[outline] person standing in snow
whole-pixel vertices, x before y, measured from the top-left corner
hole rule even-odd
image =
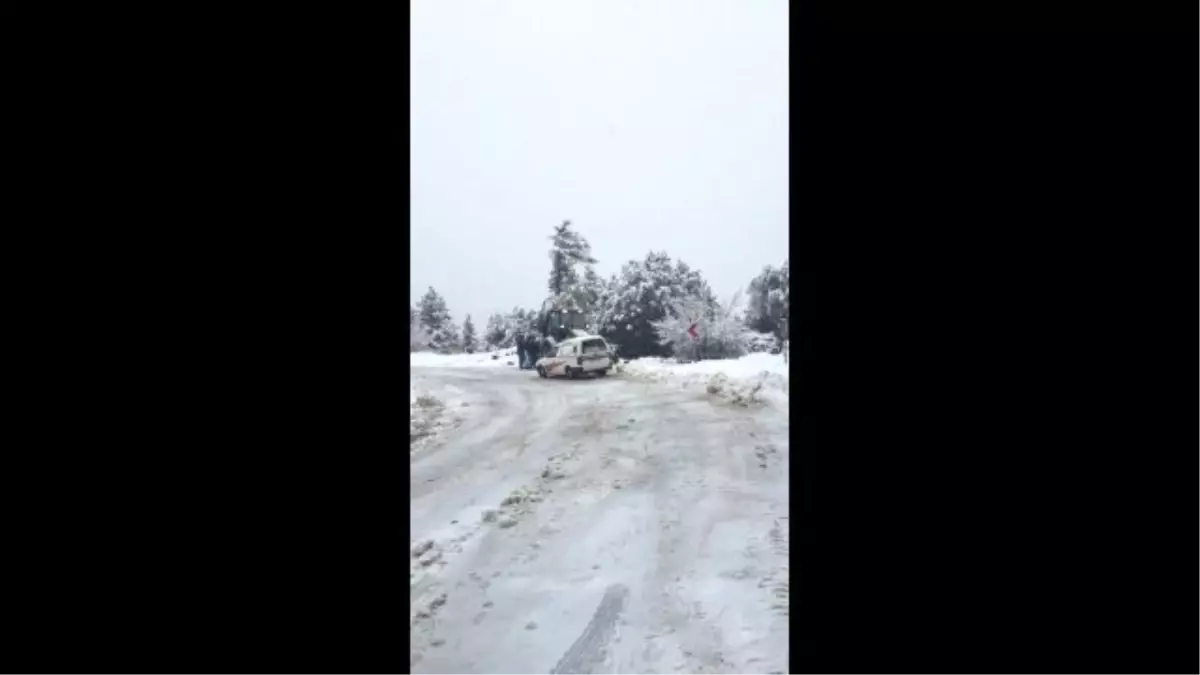
[[[537,339],[533,338],[528,341],[527,346],[528,360],[528,365],[530,369],[534,368],[539,356],[539,347]]]
[[[520,350],[522,366],[522,369],[533,369],[532,351],[534,346],[534,336],[523,333]]]
[[[520,332],[518,332],[515,337],[515,342],[518,359],[518,369],[525,369],[526,361],[526,357],[525,348],[526,342],[524,334]]]

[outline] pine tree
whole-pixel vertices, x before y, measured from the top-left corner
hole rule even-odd
[[[418,303],[420,323],[426,330],[435,331],[443,327],[444,323],[450,319],[444,298],[432,287],[430,287]]]
[[[602,299],[606,291],[606,283],[595,271],[593,265],[586,265],[584,274],[577,287],[576,297],[580,308],[584,316],[587,329],[593,333],[598,332],[598,317]]]
[[[749,283],[746,318],[747,325],[755,331],[779,336],[782,332],[785,302],[786,278],[782,271],[767,265],[761,273]]]
[[[429,348],[429,336],[425,328],[421,325],[417,311],[410,306],[410,352],[420,351]]]
[[[571,229],[571,220],[564,220],[562,224],[555,227],[554,233],[550,238],[553,244],[549,253],[552,265],[548,281],[548,286],[551,296],[558,296],[573,289],[579,280],[575,267],[579,264],[590,265],[597,262],[591,255],[590,245],[583,236]]]
[[[493,313],[488,319],[485,329],[484,336],[484,340],[485,346],[489,349],[505,348],[512,345],[506,343],[506,338],[509,337],[506,328],[507,324],[505,316],[499,313]]]
[[[521,332],[528,336],[532,336],[539,333],[539,314],[536,310],[530,309],[518,309],[514,319],[514,330]]]
[[[444,353],[454,351],[458,348],[458,338],[457,329],[452,320],[444,299],[431,286],[420,302],[419,319],[420,326],[429,334],[428,346],[433,350]]]
[[[462,344],[458,327],[455,323],[449,322],[440,334],[434,334],[431,344],[441,346],[436,348],[442,353],[458,353],[462,351]]]
[[[474,353],[477,347],[476,334],[470,315],[468,314],[465,319],[462,331],[462,346],[464,351],[469,354]]]
[[[591,254],[590,245],[582,235],[571,229],[571,222],[567,220],[555,228],[550,251],[551,268],[548,280],[549,294],[536,317],[536,332],[564,337],[571,328],[582,328],[588,324],[588,315],[592,310],[594,300],[588,285],[597,278],[593,269],[590,280],[587,272],[596,261]],[[577,269],[582,264],[585,268],[583,280]]]

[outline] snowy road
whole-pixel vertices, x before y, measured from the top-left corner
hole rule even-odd
[[[449,392],[461,423],[411,454],[411,664],[413,673],[590,672],[786,672],[788,659],[788,415],[780,407],[737,407],[696,390],[614,376],[595,380],[545,380],[514,368],[412,368],[413,382],[431,392]]]

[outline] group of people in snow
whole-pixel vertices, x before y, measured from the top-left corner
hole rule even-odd
[[[518,333],[515,337],[515,341],[520,369],[533,369],[541,354],[549,353],[551,346],[547,338],[540,338],[534,334]]]
[[[565,325],[560,325],[557,329],[551,330],[552,335],[540,336],[535,333],[528,333],[520,332],[515,335],[515,344],[517,351],[520,369],[533,369],[540,356],[551,354],[558,342],[567,339],[570,335]]]

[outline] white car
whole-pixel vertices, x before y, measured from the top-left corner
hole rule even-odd
[[[615,362],[608,344],[601,336],[590,335],[572,338],[559,343],[554,354],[540,358],[534,365],[540,377],[565,376],[573,379],[591,374],[604,377]]]

